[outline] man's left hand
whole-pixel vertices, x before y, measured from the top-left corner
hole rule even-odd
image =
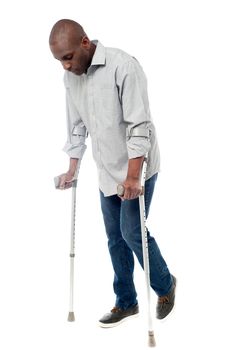
[[[124,190],[124,195],[120,197],[123,200],[127,199],[128,200],[134,199],[140,196],[140,195],[142,191],[142,187],[139,178],[133,178],[127,177],[123,184],[125,191]]]

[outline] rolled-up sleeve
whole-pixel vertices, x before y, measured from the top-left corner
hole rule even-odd
[[[87,135],[87,130],[83,122],[80,117],[78,112],[72,100],[69,87],[66,86],[66,106],[67,128],[67,140],[62,150],[67,153],[70,158],[74,158],[81,159],[83,156],[87,146],[86,146],[85,142]]]
[[[150,136],[153,128],[151,128],[151,121],[148,96],[147,91],[147,84],[146,77],[140,65],[136,59],[133,58],[120,67],[118,67],[118,82],[117,82],[120,100],[122,105],[123,115],[123,119],[126,124],[126,140],[129,159],[139,157],[145,155],[150,149],[151,145],[150,140]]]

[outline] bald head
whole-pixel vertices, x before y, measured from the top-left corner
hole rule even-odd
[[[65,40],[66,41],[67,40],[78,43],[79,44],[84,36],[86,36],[86,34],[80,24],[72,20],[68,19],[62,19],[55,23],[52,29],[50,34],[49,41],[50,46],[58,43]]]
[[[80,75],[87,72],[87,70],[90,65],[96,48],[95,44],[90,41],[80,24],[72,20],[66,19],[62,19],[55,23],[51,31],[49,38],[49,42],[50,48],[54,57],[59,60],[62,64],[64,69],[69,71],[77,75]]]

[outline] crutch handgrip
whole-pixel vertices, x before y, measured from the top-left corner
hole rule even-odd
[[[61,177],[58,176],[54,177],[54,181],[55,187],[57,190],[59,188],[60,178]]]
[[[117,195],[119,196],[123,196],[124,194],[125,189],[123,185],[122,184],[118,184],[117,189]]]
[[[55,188],[57,189],[61,188],[59,187],[60,181],[60,176],[56,176],[55,178],[54,176],[54,180]],[[72,185],[76,185],[77,183],[77,178],[74,176],[72,180],[69,182],[72,182]]]
[[[117,195],[119,196],[123,196],[125,191],[125,189],[123,185],[122,184],[118,184],[117,189]],[[144,195],[144,186],[142,186],[142,189],[140,195]]]

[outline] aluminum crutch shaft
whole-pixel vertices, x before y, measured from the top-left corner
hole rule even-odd
[[[75,179],[72,184],[72,201],[71,206],[72,204],[71,217],[71,225],[70,246],[70,291],[69,308],[68,321],[73,322],[71,321],[75,321],[75,319],[73,305],[74,284],[74,268],[75,248],[75,227],[76,207],[76,195],[77,179]]]
[[[150,286],[150,268],[149,259],[148,242],[148,238],[146,224],[146,216],[145,205],[144,190],[141,195],[139,197],[140,219],[141,227],[142,246],[143,256],[143,265],[144,269],[146,286],[147,294],[147,305],[148,311],[147,309],[148,317],[148,344],[150,347],[154,347],[156,345],[154,336],[153,323],[151,311],[151,307]],[[147,164],[147,160],[148,159],[144,158],[141,177],[141,185],[143,189],[145,185],[146,172]]]
[[[77,166],[72,183],[72,193],[71,214],[71,225],[70,246],[70,289],[69,308],[68,321],[70,322],[75,321],[74,308],[73,303],[74,305],[74,269],[75,247],[75,234],[76,212],[76,192],[78,175],[81,163],[81,159],[79,159],[77,165]]]
[[[75,247],[75,232],[76,210],[76,193],[77,183],[78,173],[80,168],[81,160],[79,159],[77,163],[77,167],[74,176],[72,180],[72,191],[71,212],[71,223],[70,244],[70,287],[69,304],[69,308],[68,321],[73,322],[71,321],[75,321],[74,310],[73,306],[74,294],[74,269]],[[57,189],[59,188],[60,178],[59,176],[58,176],[54,178],[55,186]]]
[[[147,296],[148,320],[148,346],[153,347],[156,345],[155,340],[153,326],[153,321],[151,311],[150,285],[150,266],[149,261],[148,240],[146,222],[145,200],[144,196],[145,188],[145,183],[147,164],[147,154],[144,159],[141,171],[141,181],[142,191],[139,197],[140,220],[141,226],[142,249],[143,257],[143,264],[145,276]],[[124,185],[119,184],[117,188],[117,192],[119,196],[124,196]]]

